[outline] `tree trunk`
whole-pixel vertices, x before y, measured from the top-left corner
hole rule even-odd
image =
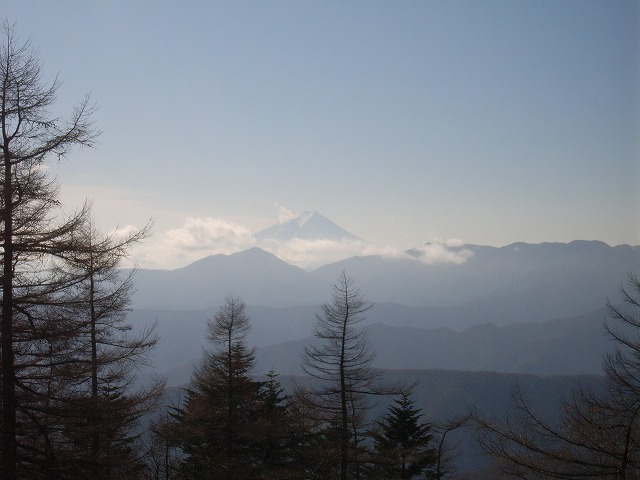
[[[12,210],[12,171],[10,159],[10,153],[5,140],[5,146],[3,150],[4,162],[4,209],[2,217],[3,223],[2,237],[3,257],[1,335],[0,347],[2,351],[2,365],[1,369],[2,379],[2,451],[1,478],[8,480],[15,480],[17,474],[16,470],[17,454],[16,431],[16,413],[15,372],[13,344],[13,233]]]
[[[226,438],[227,446],[227,479],[230,480],[234,478],[235,470],[235,466],[233,466],[234,456],[233,447],[234,449],[234,430],[235,426],[234,417],[234,392],[232,346],[232,329],[229,329],[227,341],[227,367],[228,371],[227,386],[227,434]]]
[[[349,439],[348,424],[349,418],[347,404],[347,392],[345,368],[345,353],[346,331],[349,318],[348,305],[343,322],[340,359],[340,375],[341,397],[341,434],[340,443],[341,457],[340,480],[347,480],[348,464],[348,443]]]
[[[90,329],[91,345],[91,407],[93,411],[91,413],[92,424],[91,439],[91,449],[94,463],[96,467],[99,465],[98,459],[100,451],[99,405],[98,390],[98,369],[97,346],[97,317],[95,305],[95,275],[93,263],[93,253],[90,253],[89,276]]]

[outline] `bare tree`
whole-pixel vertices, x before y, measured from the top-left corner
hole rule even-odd
[[[438,480],[451,477],[453,468],[450,466],[458,455],[455,453],[456,445],[449,445],[447,437],[451,433],[458,429],[465,427],[471,421],[471,413],[454,417],[441,423],[434,424],[434,431],[438,436],[436,470],[434,478]]]
[[[2,135],[0,147],[0,179],[2,191],[0,197],[0,246],[2,250],[2,311],[0,320],[2,359],[0,371],[2,379],[2,426],[0,476],[8,480],[17,478],[18,465],[26,461],[19,451],[17,420],[18,412],[22,415],[21,423],[33,421],[28,410],[22,408],[17,388],[27,392],[30,386],[21,381],[17,370],[24,367],[16,365],[16,355],[24,354],[25,370],[37,358],[29,354],[29,350],[47,331],[39,327],[30,312],[32,305],[37,304],[61,284],[61,279],[54,277],[48,269],[48,258],[64,254],[75,249],[78,241],[73,234],[86,215],[85,209],[60,222],[58,213],[57,186],[47,178],[43,164],[48,157],[59,158],[66,156],[73,146],[92,146],[96,135],[90,120],[93,110],[87,97],[77,106],[67,121],[50,115],[48,109],[54,104],[59,83],[56,78],[49,86],[42,83],[41,67],[28,42],[20,43],[13,27],[5,21],[3,25],[4,39],[0,48],[0,127]]]
[[[76,425],[66,433],[73,441],[73,458],[75,462],[81,461],[84,467],[81,473],[96,479],[112,477],[136,466],[131,430],[142,414],[151,408],[162,389],[162,382],[157,380],[144,389],[131,389],[132,373],[140,366],[148,363],[148,355],[157,340],[150,325],[134,336],[130,333],[132,328],[126,321],[133,289],[134,268],[127,273],[120,268],[121,261],[128,256],[130,247],[147,237],[150,231],[150,224],[133,234],[123,237],[116,234],[101,235],[90,220],[76,233],[81,239],[82,248],[67,254],[66,261],[59,267],[75,281],[61,294],[60,303],[63,313],[60,321],[74,325],[75,370],[71,375],[78,386],[67,403],[76,414],[67,414],[67,418],[76,418]]]
[[[619,306],[609,305],[610,321],[606,322],[606,331],[616,341],[618,348],[604,362],[605,382],[603,389],[585,388],[577,390],[563,405],[563,414],[558,422],[547,421],[531,410],[521,392],[516,390],[514,397],[518,415],[504,424],[496,423],[476,414],[475,419],[480,427],[480,440],[484,449],[498,459],[501,470],[511,478],[536,478],[581,479],[593,478],[622,480],[640,477],[640,335],[640,320],[635,312],[640,306],[640,281],[634,276],[630,276],[626,287],[622,288],[623,304]]]
[[[302,367],[307,374],[319,381],[317,387],[311,388],[312,395],[307,397],[311,402],[313,407],[325,422],[336,430],[337,436],[339,467],[339,479],[346,480],[350,469],[354,471],[354,476],[359,477],[358,446],[362,439],[363,424],[368,410],[367,395],[385,393],[377,382],[381,373],[372,368],[374,353],[369,349],[364,330],[358,328],[371,305],[366,302],[359,289],[355,287],[352,279],[343,272],[338,278],[332,289],[332,300],[322,305],[322,313],[318,315],[314,335],[321,343],[306,348],[303,357]]]

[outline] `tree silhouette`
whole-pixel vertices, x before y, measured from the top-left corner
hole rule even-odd
[[[609,319],[606,323],[606,331],[617,344],[617,350],[604,361],[605,387],[599,390],[583,388],[576,391],[563,405],[563,414],[559,422],[553,423],[544,420],[531,410],[520,391],[514,393],[518,416],[504,424],[490,421],[477,414],[475,418],[480,427],[480,440],[485,450],[496,458],[503,473],[512,478],[581,478],[622,479],[640,478],[640,335],[640,319],[637,315],[640,304],[640,281],[631,274],[625,287],[621,288],[623,305],[609,304]]]
[[[364,331],[358,328],[370,306],[364,299],[359,289],[354,286],[354,281],[343,272],[332,287],[332,300],[322,305],[322,313],[318,315],[314,335],[321,343],[305,348],[302,366],[307,374],[318,380],[318,386],[312,388],[306,399],[311,407],[334,435],[338,449],[336,461],[339,467],[338,475],[341,480],[346,480],[350,469],[356,478],[360,475],[360,449],[367,412],[370,408],[365,397],[369,394],[381,394],[384,390],[376,383],[381,373],[372,368],[374,353],[369,349]]]
[[[409,392],[404,392],[388,409],[382,419],[376,422],[377,428],[372,434],[374,442],[373,467],[370,478],[389,479],[400,479],[405,480],[419,478],[433,478],[437,460],[437,450],[431,446],[433,438],[431,425],[421,420],[423,416],[420,409],[415,408]]]
[[[154,404],[162,390],[162,382],[156,380],[146,388],[134,390],[131,386],[133,370],[148,362],[148,354],[157,341],[152,328],[145,328],[140,334],[132,335],[130,325],[126,322],[133,286],[134,269],[125,274],[120,267],[121,260],[127,257],[130,247],[149,235],[149,226],[131,235],[120,237],[115,234],[101,235],[89,220],[77,234],[81,237],[82,249],[67,255],[66,261],[61,267],[76,279],[71,287],[64,291],[60,302],[65,308],[65,322],[73,324],[76,350],[68,360],[70,368],[75,357],[75,367],[70,374],[77,386],[72,396],[65,416],[74,422],[64,430],[70,442],[67,463],[79,465],[76,476],[86,476],[94,479],[123,477],[126,472],[140,468],[141,463],[136,452],[135,439],[131,433],[141,418]]]
[[[168,436],[181,450],[183,459],[180,471],[184,478],[223,478],[232,479],[287,478],[290,466],[287,401],[273,372],[264,383],[250,377],[254,364],[254,350],[247,347],[245,338],[250,326],[249,319],[245,313],[245,306],[241,299],[231,296],[225,299],[225,303],[208,323],[209,339],[214,347],[206,351],[202,364],[195,370],[192,387],[188,390],[184,406],[173,408],[174,423],[168,429]]]
[[[2,310],[0,319],[2,360],[0,370],[2,381],[2,423],[0,475],[3,479],[15,480],[19,468],[26,473],[38,464],[38,458],[46,457],[50,445],[37,440],[49,406],[47,389],[52,383],[35,383],[29,379],[50,377],[50,351],[63,343],[52,329],[57,327],[43,311],[42,305],[50,301],[49,296],[62,288],[66,278],[54,274],[48,267],[52,257],[63,256],[79,247],[74,233],[87,216],[85,209],[60,222],[56,219],[65,217],[59,214],[56,184],[47,178],[44,162],[51,157],[58,159],[67,155],[73,146],[92,146],[96,135],[90,120],[92,110],[87,97],[77,106],[67,121],[50,115],[48,109],[54,104],[59,83],[42,84],[41,67],[29,43],[20,43],[13,27],[5,21],[3,25],[4,38],[0,46],[0,180],[1,184],[0,245],[2,252]]]

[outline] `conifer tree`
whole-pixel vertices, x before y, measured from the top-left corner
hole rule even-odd
[[[65,263],[59,266],[75,279],[71,288],[65,289],[60,300],[66,317],[60,320],[74,326],[73,339],[76,348],[68,360],[68,374],[77,385],[67,400],[66,418],[73,421],[64,428],[64,438],[68,439],[67,454],[71,457],[66,463],[78,465],[77,475],[97,479],[120,478],[140,469],[142,465],[135,445],[140,418],[154,405],[162,389],[162,383],[156,380],[143,389],[132,387],[134,370],[148,362],[148,355],[158,340],[151,328],[145,328],[138,334],[131,334],[132,326],[126,322],[133,286],[134,269],[127,273],[120,269],[120,263],[128,255],[130,247],[148,236],[150,226],[126,237],[99,234],[89,219],[78,232],[83,246],[79,251],[68,254]]]
[[[367,401],[367,395],[389,393],[388,389],[381,388],[377,381],[381,373],[372,368],[374,353],[369,349],[365,333],[359,326],[370,306],[352,280],[343,272],[338,278],[332,289],[332,300],[322,306],[322,313],[317,316],[315,336],[320,342],[305,349],[302,366],[304,371],[319,382],[310,391],[310,395],[304,395],[305,400],[316,413],[316,418],[324,423],[323,434],[333,436],[338,450],[334,456],[333,462],[338,468],[336,475],[340,480],[346,480],[351,473],[358,479],[360,475],[361,457],[361,445],[367,420],[366,415],[370,407]]]
[[[9,480],[47,474],[54,440],[48,426],[57,399],[50,397],[56,387],[70,388],[51,376],[54,368],[62,368],[66,353],[72,345],[71,330],[55,321],[55,316],[44,306],[53,302],[52,298],[67,284],[68,278],[50,269],[51,259],[76,250],[79,246],[75,233],[87,216],[86,208],[68,217],[60,214],[56,183],[48,179],[44,166],[47,159],[65,157],[73,146],[92,146],[96,135],[90,119],[93,110],[87,97],[76,108],[67,121],[49,114],[48,109],[54,104],[59,83],[44,84],[41,77],[41,67],[29,43],[19,42],[13,27],[4,21],[0,53],[0,249],[2,253],[2,309],[0,317],[0,348],[2,352],[0,371],[2,407],[0,449],[0,477]]]
[[[285,394],[275,372],[269,372],[265,381],[254,379],[254,350],[246,345],[246,335],[250,327],[244,304],[238,297],[229,296],[208,324],[209,339],[213,347],[204,351],[204,360],[194,372],[192,384],[187,390],[185,401],[169,409],[170,421],[161,422],[156,429],[158,438],[166,442],[165,459],[179,458],[178,477],[186,479],[299,479],[294,450],[296,437],[290,412],[291,399]],[[160,464],[156,446],[152,460],[158,470],[168,472],[169,468]]]
[[[252,478],[255,474],[250,457],[250,438],[254,427],[251,423],[258,399],[259,384],[248,376],[254,365],[254,350],[247,347],[245,338],[250,326],[243,301],[237,297],[229,296],[214,317],[208,321],[208,338],[214,348],[205,351],[203,362],[195,371],[191,388],[187,390],[185,405],[174,409],[173,417],[177,420],[174,430],[174,437],[184,455],[181,471],[184,478],[224,478],[231,479]]]
[[[378,479],[399,479],[403,480],[433,478],[437,457],[436,449],[431,446],[433,438],[430,424],[422,422],[422,414],[420,409],[416,409],[409,393],[402,393],[400,398],[395,400],[381,420],[376,422],[378,428],[373,433],[374,444],[373,467],[371,473],[371,478]]]
[[[277,377],[275,372],[271,371],[266,374],[267,380],[259,382],[258,399],[252,441],[257,463],[261,466],[259,479],[265,479],[281,480],[299,478],[299,467],[294,456],[294,448],[296,441],[296,431],[291,416],[291,408],[292,400],[285,392]]]

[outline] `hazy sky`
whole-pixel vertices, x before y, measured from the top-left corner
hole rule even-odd
[[[45,79],[58,74],[63,83],[54,114],[63,116],[89,91],[99,107],[94,120],[102,133],[97,149],[77,151],[53,169],[62,186],[63,198],[68,206],[92,197],[98,223],[105,229],[142,225],[150,216],[155,219],[154,237],[137,257],[142,266],[178,266],[210,253],[226,253],[251,245],[253,233],[278,221],[279,213],[317,210],[354,234],[380,247],[404,249],[435,240],[458,239],[464,242],[500,246],[511,243],[597,239],[612,244],[640,244],[640,4],[635,1],[447,1],[68,1],[3,1],[0,14],[15,24],[22,39],[30,38],[44,65]]]

